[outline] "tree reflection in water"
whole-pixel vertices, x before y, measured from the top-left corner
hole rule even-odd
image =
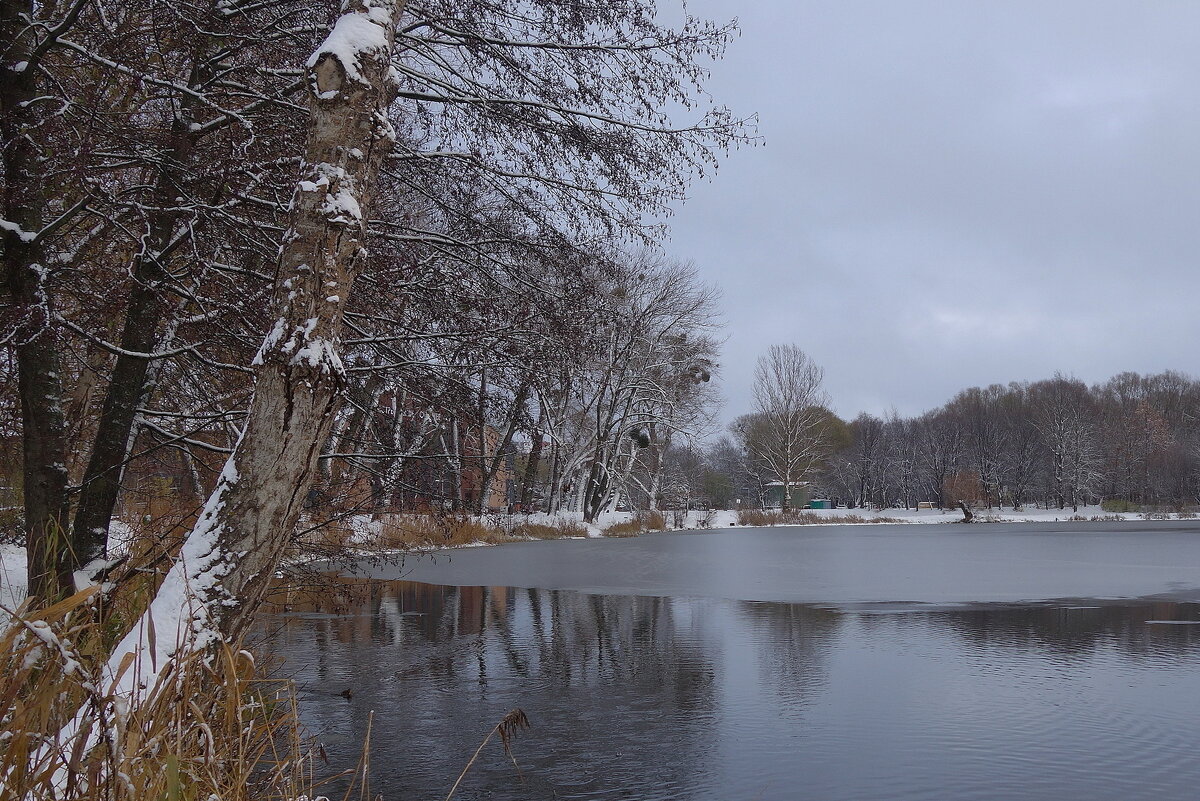
[[[485,791],[493,798],[617,792],[617,780],[636,759],[644,782],[664,788],[685,786],[703,772],[710,736],[695,723],[715,707],[713,663],[685,603],[670,598],[590,595],[572,592],[492,587],[447,587],[410,582],[338,579],[334,587],[276,593],[263,629],[267,647],[286,659],[283,670],[300,682],[307,719],[339,767],[352,764],[369,709],[377,712],[372,748],[373,786],[390,797],[424,796],[449,785],[486,731],[512,707],[523,707],[535,725],[514,744],[527,781],[523,787],[499,749],[482,757],[459,795]],[[649,749],[670,748],[672,758],[650,766],[639,763]],[[349,700],[338,694],[351,689]]]
[[[456,798],[825,799],[928,797],[1128,797],[1150,765],[1185,757],[1200,731],[1197,670],[1200,626],[1151,624],[1157,620],[1197,620],[1200,606],[1159,600],[1119,602],[1065,601],[1033,605],[943,609],[839,610],[798,604],[618,595],[497,587],[458,587],[342,578],[310,590],[279,591],[261,630],[302,688],[302,714],[329,751],[334,769],[355,764],[370,711],[376,712],[371,757],[373,788],[389,799],[443,795],[484,734],[514,706],[526,710],[534,726],[514,743],[524,784],[498,747],[484,753]],[[1200,780],[1200,770],[1188,763],[1158,777],[1157,798],[1184,797]]]

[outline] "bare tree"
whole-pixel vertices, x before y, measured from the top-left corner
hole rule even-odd
[[[782,483],[782,510],[788,512],[791,502],[791,488],[803,480],[824,457],[826,450],[826,432],[824,424],[828,419],[828,412],[823,408],[828,399],[822,389],[823,371],[795,344],[772,345],[767,354],[759,358],[755,371],[754,398],[758,423],[757,430],[748,443],[751,455],[773,479]]]

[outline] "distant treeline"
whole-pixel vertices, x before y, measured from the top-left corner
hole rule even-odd
[[[924,501],[945,508],[964,501],[979,507],[1036,505],[1063,508],[1101,503],[1116,511],[1147,507],[1184,508],[1200,504],[1200,383],[1187,375],[1169,371],[1145,376],[1127,371],[1095,386],[1061,374],[1050,379],[964,389],[943,406],[915,417],[860,415],[848,424],[830,416],[824,435],[824,459],[804,476],[809,497],[824,497],[846,505],[911,508]],[[747,415],[734,424],[732,433],[700,452],[672,454],[676,482],[718,507],[760,504],[764,487],[776,477],[761,469],[738,434],[755,415]]]

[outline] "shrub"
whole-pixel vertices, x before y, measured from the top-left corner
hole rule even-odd
[[[635,518],[628,521],[614,523],[604,529],[602,534],[606,537],[630,537],[637,536],[645,532],[642,522],[639,519]]]
[[[651,511],[644,513],[639,513],[638,518],[642,523],[643,527],[648,531],[662,531],[666,529],[666,522],[662,513],[658,511]]]
[[[628,537],[637,536],[652,531],[663,531],[667,529],[666,521],[662,512],[658,511],[651,511],[647,512],[638,512],[631,520],[613,523],[602,530],[605,537]]]
[[[571,521],[563,521],[552,524],[545,524],[524,522],[513,526],[505,532],[507,536],[516,539],[537,539],[542,540],[575,537],[587,537],[587,529],[583,524]]]
[[[849,514],[838,516],[825,516],[809,510],[790,510],[786,513],[779,511],[741,510],[738,514],[738,524],[747,526],[840,524],[889,523],[904,523],[904,520],[890,517],[866,517],[856,514]]]
[[[1141,506],[1130,501],[1117,498],[1106,499],[1101,502],[1101,507],[1103,511],[1113,513],[1136,513],[1141,511]]]
[[[738,524],[744,526],[767,526],[775,523],[774,514],[760,510],[749,509],[747,510],[739,510],[738,515]]]

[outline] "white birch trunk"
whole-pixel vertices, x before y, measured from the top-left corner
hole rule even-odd
[[[114,672],[132,653],[134,668],[126,672],[117,692],[135,696],[173,656],[207,647],[219,638],[236,637],[247,625],[294,529],[313,478],[320,447],[326,442],[344,384],[344,368],[340,358],[343,309],[365,256],[366,214],[380,166],[395,140],[386,112],[395,88],[390,68],[397,22],[405,0],[347,0],[333,30],[308,61],[310,122],[301,178],[294,193],[288,226],[281,248],[274,295],[275,322],[254,361],[256,384],[244,431],[198,521],[147,612],[115,650],[109,663]]]

